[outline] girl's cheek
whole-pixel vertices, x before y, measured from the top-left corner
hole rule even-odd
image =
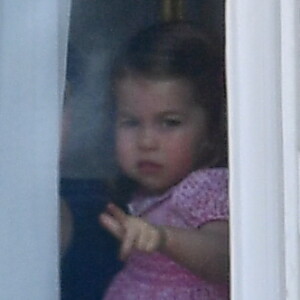
[[[117,131],[116,136],[116,146],[120,148],[125,148],[129,146],[132,142],[132,134],[126,130],[123,130],[121,129]]]
[[[190,165],[191,164],[195,161],[196,157],[194,156],[198,156],[198,146],[197,139],[194,135],[190,135],[187,133],[173,138],[166,141],[168,152],[169,157],[184,164]]]
[[[120,133],[116,138],[116,144],[117,156],[120,158],[125,159],[130,156],[133,151],[133,145],[132,136],[129,134]]]

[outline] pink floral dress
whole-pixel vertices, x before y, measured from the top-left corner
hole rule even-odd
[[[224,168],[216,168],[195,171],[178,184],[159,197],[146,197],[136,196],[128,206],[132,215],[143,217],[153,224],[173,226],[183,228],[196,228],[208,222],[216,220],[227,220],[229,215],[228,208],[228,170]],[[228,292],[228,285],[223,285],[210,283],[195,276],[188,270],[158,252],[150,254],[136,251],[130,255],[124,268],[115,277],[104,298],[106,300],[154,300],[167,299],[190,300],[194,299],[207,300],[222,300],[229,299]]]

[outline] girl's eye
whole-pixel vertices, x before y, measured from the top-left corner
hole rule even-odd
[[[182,121],[178,119],[170,119],[172,118],[163,120],[163,126],[166,127],[177,127],[181,125],[182,123]]]

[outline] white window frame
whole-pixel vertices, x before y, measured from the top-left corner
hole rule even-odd
[[[299,260],[300,250],[299,221],[300,215],[299,205],[300,169],[299,151],[300,125],[299,119],[300,83],[300,3],[296,0],[281,0],[281,27],[282,41],[281,46],[282,56],[281,60],[282,78],[282,112],[284,173],[284,196],[285,238],[285,279],[286,299],[293,300],[300,299],[300,290],[299,286],[300,280],[300,258]]]
[[[232,261],[231,300],[266,299],[279,300],[283,299],[296,300],[300,299],[299,288],[299,206],[299,163],[298,159],[299,147],[299,61],[299,0],[253,0],[249,1],[237,0],[228,0],[226,9],[227,65],[229,116],[229,147],[230,151],[231,251]]]

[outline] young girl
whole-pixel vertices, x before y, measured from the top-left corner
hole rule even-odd
[[[228,172],[226,168],[225,99],[221,58],[216,55],[215,50],[195,24],[180,22],[154,26],[140,33],[130,41],[126,50],[120,55],[113,73],[113,104],[115,124],[115,138],[116,156],[122,172],[135,183],[136,188],[128,203],[129,215],[114,204],[109,204],[106,212],[100,216],[101,224],[121,241],[120,258],[126,260],[125,268],[116,276],[106,294],[105,300],[134,299],[202,299],[221,300],[229,298],[228,293],[229,256],[228,251]]]

